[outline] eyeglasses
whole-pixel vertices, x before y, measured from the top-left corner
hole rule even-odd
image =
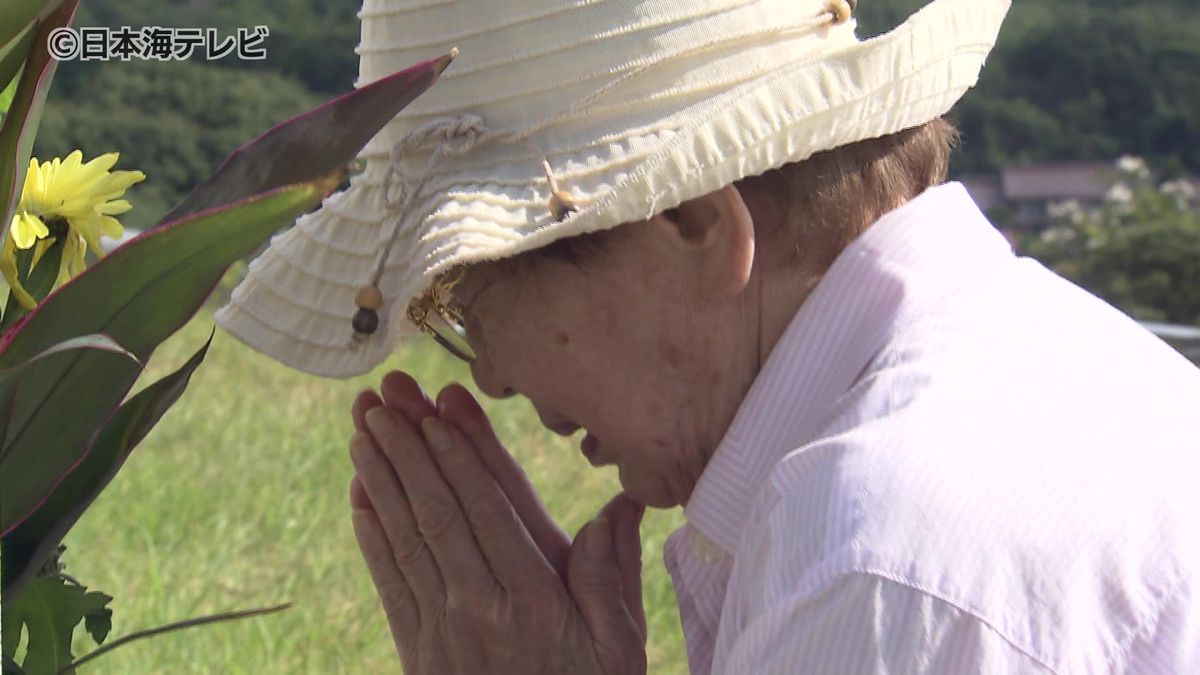
[[[421,331],[432,337],[440,345],[456,357],[469,364],[473,362],[476,357],[475,353],[466,338],[466,331],[463,325],[462,313],[460,309],[426,300],[424,301],[415,301],[408,307],[407,316]]]

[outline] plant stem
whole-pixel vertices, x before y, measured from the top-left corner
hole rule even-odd
[[[288,602],[274,607],[230,612],[189,619],[126,635],[97,649],[65,666],[55,674],[64,675],[81,665],[119,647],[139,639],[150,637],[181,629],[219,622],[235,620],[265,615],[282,611],[292,607],[292,603]]]

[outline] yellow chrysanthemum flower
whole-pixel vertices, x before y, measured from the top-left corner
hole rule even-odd
[[[65,237],[63,254],[55,287],[85,270],[85,254],[89,248],[98,256],[104,255],[98,241],[102,235],[118,240],[123,234],[123,228],[115,217],[131,209],[130,202],[120,198],[128,188],[146,177],[141,171],[110,171],[119,157],[119,152],[106,153],[84,164],[81,151],[76,150],[62,160],[58,158],[40,164],[36,158],[31,158],[25,183],[0,256],[0,269],[19,301],[31,310],[35,302],[18,283],[15,259],[16,251],[34,248],[31,270],[58,237]]]

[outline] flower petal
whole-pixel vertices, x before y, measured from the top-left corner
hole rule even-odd
[[[93,189],[93,193],[106,199],[116,198],[134,184],[142,181],[146,178],[144,172],[133,170],[123,170],[110,173],[97,182]]]
[[[124,228],[117,219],[106,216],[100,216],[96,218],[96,226],[100,233],[112,239],[121,239],[124,235]]]
[[[28,249],[33,246],[37,239],[49,236],[49,229],[41,219],[35,215],[27,213],[18,213],[14,220],[13,231],[14,242],[19,249]]]
[[[27,172],[25,183],[23,187],[20,207],[24,206],[29,202],[37,199],[44,193],[45,177],[41,168],[36,158],[31,158]]]
[[[56,240],[53,238],[39,240],[34,248],[34,252],[29,269],[31,273],[34,270],[47,250],[51,247]]]
[[[133,207],[128,200],[120,199],[103,203],[96,207],[96,213],[106,215],[118,215],[127,212]]]
[[[72,276],[71,272],[73,260],[76,256],[82,254],[82,250],[76,242],[77,237],[69,235],[64,241],[64,247],[59,270],[55,283],[56,288],[67,282]]]
[[[119,157],[119,153],[111,152],[94,158],[73,172],[70,176],[70,180],[74,181],[83,191],[93,192],[95,184],[107,177],[108,173]]]

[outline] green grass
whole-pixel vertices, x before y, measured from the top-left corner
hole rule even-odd
[[[113,636],[203,614],[294,601],[297,606],[281,614],[183,631],[130,644],[81,669],[84,674],[306,674],[399,672],[398,661],[350,527],[347,487],[352,472],[346,448],[351,432],[349,405],[364,386],[376,386],[385,371],[403,366],[431,392],[454,380],[471,384],[467,370],[427,341],[403,347],[371,375],[344,381],[325,380],[294,372],[256,353],[219,330],[208,355],[184,397],[140,446],[122,471],[66,538],[68,572],[90,587],[113,594]],[[482,400],[501,438],[523,464],[551,512],[572,533],[619,489],[614,471],[592,469],[570,442],[541,428],[531,407],[524,400]],[[677,511],[648,513],[643,527],[644,589],[649,623],[651,673],[685,673],[687,669],[675,597],[661,560],[661,544],[682,519]],[[203,343],[213,323],[206,311],[158,350],[138,388],[177,367]],[[92,650],[92,641],[79,629],[76,653]]]

